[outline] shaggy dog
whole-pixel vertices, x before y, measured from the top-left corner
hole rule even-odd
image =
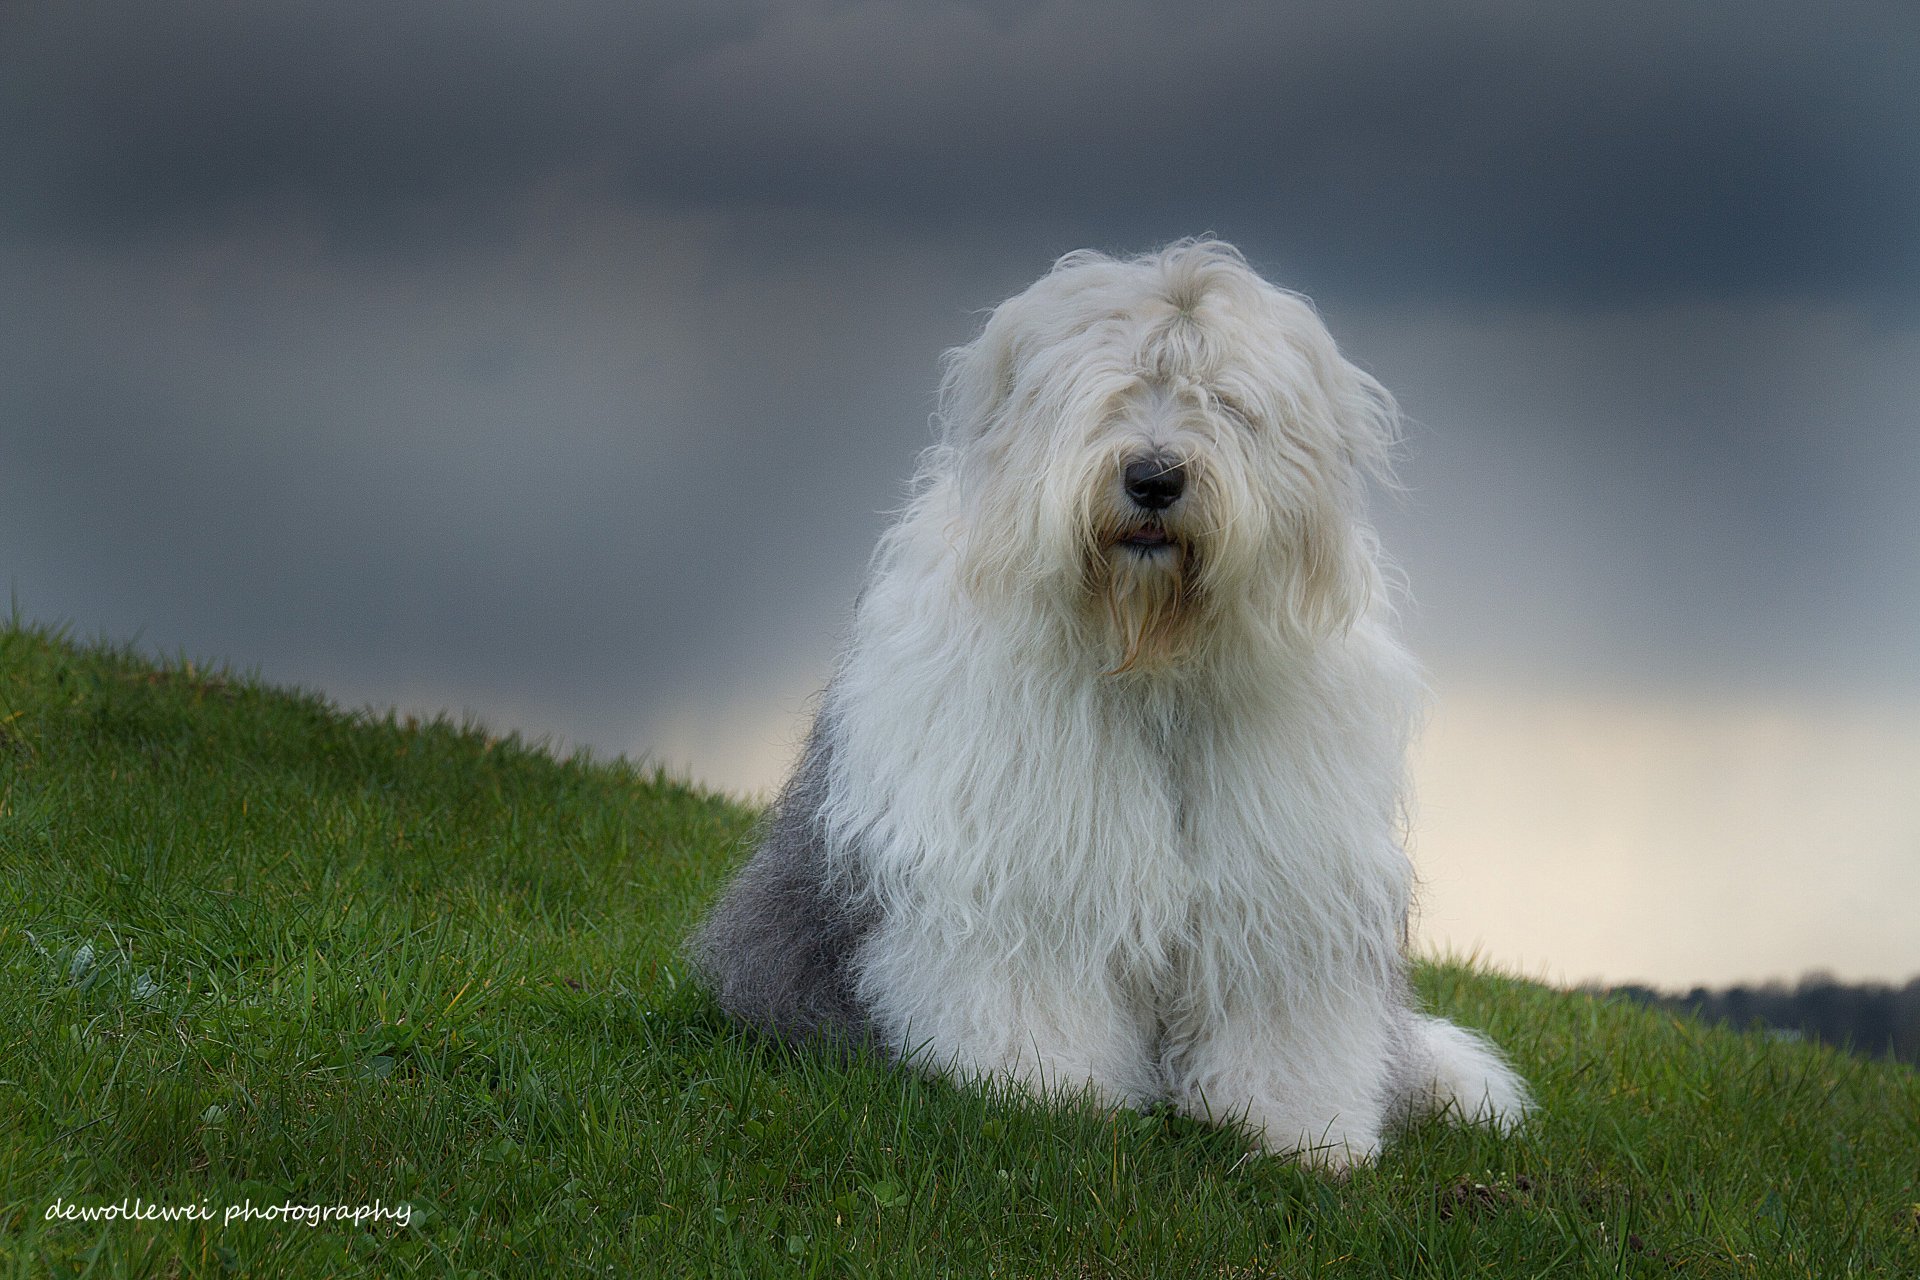
[[[1413,877],[1399,839],[1406,748],[1424,696],[1419,669],[1398,642],[1364,498],[1368,477],[1385,477],[1398,417],[1389,393],[1342,357],[1306,299],[1266,284],[1230,245],[1186,241],[1129,261],[1079,251],[993,313],[976,341],[948,354],[936,444],[925,454],[910,503],[879,545],[845,651],[799,763],[747,863],[693,941],[693,958],[730,1014],[791,1039],[851,1038],[960,1079],[1011,1079],[1042,1095],[1089,1089],[1107,1105],[1165,1102],[1196,1116],[1239,1123],[1271,1149],[1335,1170],[1372,1157],[1397,1124],[1439,1112],[1506,1127],[1527,1109],[1526,1087],[1482,1038],[1414,1008],[1401,957]]]

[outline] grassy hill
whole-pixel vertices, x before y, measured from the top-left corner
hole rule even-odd
[[[161,666],[17,625],[0,631],[0,1267],[15,1275],[464,1275],[1631,1276],[1920,1275],[1920,1073],[1826,1049],[1715,1029],[1630,1005],[1450,966],[1423,967],[1418,984],[1432,1006],[1495,1034],[1537,1086],[1544,1111],[1519,1138],[1425,1127],[1344,1184],[1255,1157],[1236,1136],[1158,1114],[1051,1111],[858,1063],[844,1068],[790,1053],[731,1028],[675,962],[676,942],[741,850],[751,812],[619,762],[568,760],[470,726],[343,715],[323,700],[182,662]],[[408,1220],[289,1222],[284,1207],[377,1206]],[[86,1220],[120,1204],[150,1213],[199,1206],[212,1220]]]

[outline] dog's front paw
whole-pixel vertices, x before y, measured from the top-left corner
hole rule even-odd
[[[1379,1136],[1345,1135],[1326,1134],[1309,1143],[1291,1147],[1269,1148],[1274,1154],[1289,1158],[1301,1166],[1343,1181],[1357,1168],[1372,1164],[1378,1157],[1382,1145]]]
[[[1379,1128],[1362,1125],[1344,1125],[1339,1122],[1308,1122],[1299,1117],[1270,1116],[1264,1119],[1252,1114],[1245,1125],[1267,1153],[1277,1158],[1288,1159],[1306,1168],[1338,1178],[1345,1178],[1356,1168],[1371,1164],[1377,1159],[1383,1146],[1383,1138]]]

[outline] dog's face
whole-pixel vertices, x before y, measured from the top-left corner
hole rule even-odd
[[[1226,619],[1279,633],[1312,634],[1348,624],[1375,588],[1371,541],[1362,516],[1365,477],[1384,472],[1396,420],[1393,402],[1379,384],[1343,360],[1309,304],[1264,282],[1226,245],[1183,242],[1152,258],[1123,262],[1088,254],[1071,255],[1027,291],[1000,306],[977,341],[950,354],[941,408],[961,512],[958,534],[970,589],[986,597],[1058,600],[1105,634],[1114,672],[1156,670],[1178,663]]]

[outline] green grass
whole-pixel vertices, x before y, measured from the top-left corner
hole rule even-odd
[[[1920,1275],[1920,1076],[1908,1068],[1723,1030],[1453,965],[1423,967],[1417,981],[1432,1006],[1495,1034],[1537,1087],[1544,1110],[1520,1137],[1424,1127],[1344,1183],[1251,1155],[1239,1137],[1163,1115],[1046,1109],[861,1063],[836,1067],[731,1028],[675,961],[677,941],[744,847],[752,812],[621,763],[566,759],[472,726],[344,715],[322,700],[183,662],[161,665],[18,625],[0,631],[0,1275],[465,1275],[1627,1276]],[[366,1205],[411,1206],[410,1225],[222,1221],[228,1205]],[[48,1221],[50,1205],[114,1205],[134,1196],[151,1205],[208,1207],[213,1222]]]

